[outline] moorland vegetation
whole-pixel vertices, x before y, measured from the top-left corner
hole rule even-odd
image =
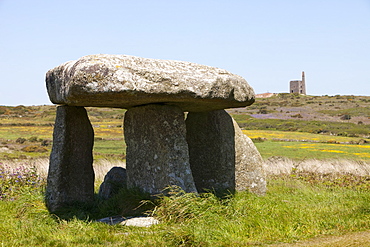
[[[52,133],[55,116],[55,106],[0,106],[0,242],[2,246],[193,246],[261,246],[302,241],[320,236],[345,236],[348,246],[370,246],[370,239],[370,97],[360,96],[309,96],[281,94],[271,98],[257,99],[255,104],[247,108],[229,110],[247,135],[252,138],[265,160],[268,177],[268,193],[264,196],[257,196],[247,192],[243,192],[217,197],[211,192],[199,195],[183,193],[176,188],[171,188],[169,195],[154,199],[137,191],[122,190],[107,202],[98,198],[91,205],[77,205],[67,211],[52,216],[46,209],[43,197],[45,188],[47,164],[52,142]],[[95,132],[94,167],[96,175],[96,193],[106,173],[113,166],[124,166],[125,148],[123,137],[123,109],[87,108]],[[160,224],[147,228],[141,228],[118,225],[108,225],[94,221],[100,218],[114,215],[152,215],[160,220]],[[341,241],[330,246],[343,246]],[[358,231],[360,235],[347,235]],[[304,246],[310,246],[308,241]]]

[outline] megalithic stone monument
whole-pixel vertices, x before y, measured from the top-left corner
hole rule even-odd
[[[151,193],[157,193],[170,185],[177,185],[189,193],[204,189],[194,183],[193,177],[198,177],[197,169],[191,170],[191,156],[201,154],[202,149],[192,153],[194,143],[186,140],[187,128],[193,129],[192,125],[197,125],[196,120],[185,125],[184,112],[208,114],[208,112],[251,105],[254,101],[254,91],[243,78],[222,69],[186,62],[143,58],[125,55],[100,55],[84,56],[76,61],[67,62],[47,72],[46,83],[50,100],[66,109],[73,107],[114,107],[128,109],[125,116],[124,131],[127,144],[127,187],[137,187]],[[69,162],[64,163],[52,158],[50,164],[46,200],[51,212],[78,199],[78,186],[71,189],[60,186],[66,181],[78,179],[70,174],[83,172],[87,165],[77,165],[70,166]],[[67,155],[67,149],[59,148],[62,137],[69,134],[68,128],[73,125],[73,119],[81,116],[70,111],[66,121],[57,116],[56,124],[62,121],[55,130],[52,157],[63,157]],[[249,189],[257,193],[263,193],[265,184],[257,183],[262,188],[257,191],[255,183],[250,183],[255,178],[251,178],[245,183],[237,173],[231,172],[228,179],[232,181],[234,188]],[[235,142],[235,135],[222,133],[224,126],[220,125],[220,129],[217,133],[223,137],[217,139],[235,143],[234,148],[224,148],[234,156],[244,142]],[[243,169],[243,173],[263,179],[262,159],[255,159],[255,163],[248,168]],[[93,146],[71,137],[62,140],[63,145],[81,145],[81,148],[91,151]],[[235,169],[238,165],[237,158],[223,169]],[[94,192],[86,192],[90,196],[80,197],[81,201],[86,201]],[[92,175],[83,183],[90,184],[94,182]],[[199,148],[207,146],[207,138],[205,138]],[[218,186],[216,182],[205,186],[205,188]],[[243,167],[248,167],[248,159],[244,159]],[[210,166],[211,159],[205,161],[204,166]],[[53,199],[62,194],[66,196],[59,200]],[[256,173],[248,171],[258,169]],[[223,115],[230,117],[225,111]],[[253,145],[249,143],[247,149]],[[210,151],[205,148],[203,152]],[[220,179],[216,175],[215,180]]]

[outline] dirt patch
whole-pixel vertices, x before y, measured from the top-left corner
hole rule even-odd
[[[370,246],[370,230],[367,231],[352,233],[339,236],[324,236],[318,237],[304,241],[300,241],[296,243],[286,244],[278,244],[270,245],[268,246],[285,247],[340,247],[346,246],[351,247],[361,247]]]

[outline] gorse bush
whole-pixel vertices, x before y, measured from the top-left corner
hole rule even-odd
[[[37,173],[36,168],[28,168],[21,166],[14,168],[7,166],[0,162],[0,200],[13,200],[23,193],[28,192],[39,190],[44,187],[45,183],[44,179],[40,177]]]

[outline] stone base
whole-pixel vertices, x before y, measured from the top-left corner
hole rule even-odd
[[[258,194],[264,194],[266,189],[266,183],[265,176],[262,165],[263,161],[258,151],[250,139],[244,135],[237,124],[225,110],[216,111],[189,113],[186,120],[187,134],[187,140],[189,147],[190,163],[192,172],[197,189],[200,192],[210,190],[214,190],[217,192],[223,192],[239,190],[249,190]]]
[[[49,211],[53,212],[58,210],[75,202],[92,202],[94,195],[94,177],[92,149],[93,149],[94,134],[93,129],[87,115],[86,111],[83,107],[63,106],[58,106],[53,136],[53,145],[50,157],[50,162],[47,180],[46,197],[46,203]]]
[[[166,105],[152,104],[131,108],[126,112],[124,120],[124,135],[127,147],[126,156],[127,182],[128,188],[137,187],[146,192],[153,194],[161,193],[163,189],[171,185],[175,185],[180,187],[186,192],[196,192],[196,189],[190,168],[188,146],[186,140],[186,129],[183,112],[179,107]]]
[[[127,188],[127,180],[126,169],[122,167],[114,167],[110,169],[110,170],[105,176],[103,183],[100,186],[98,196],[103,199],[108,199],[117,194],[120,189],[123,188]]]

